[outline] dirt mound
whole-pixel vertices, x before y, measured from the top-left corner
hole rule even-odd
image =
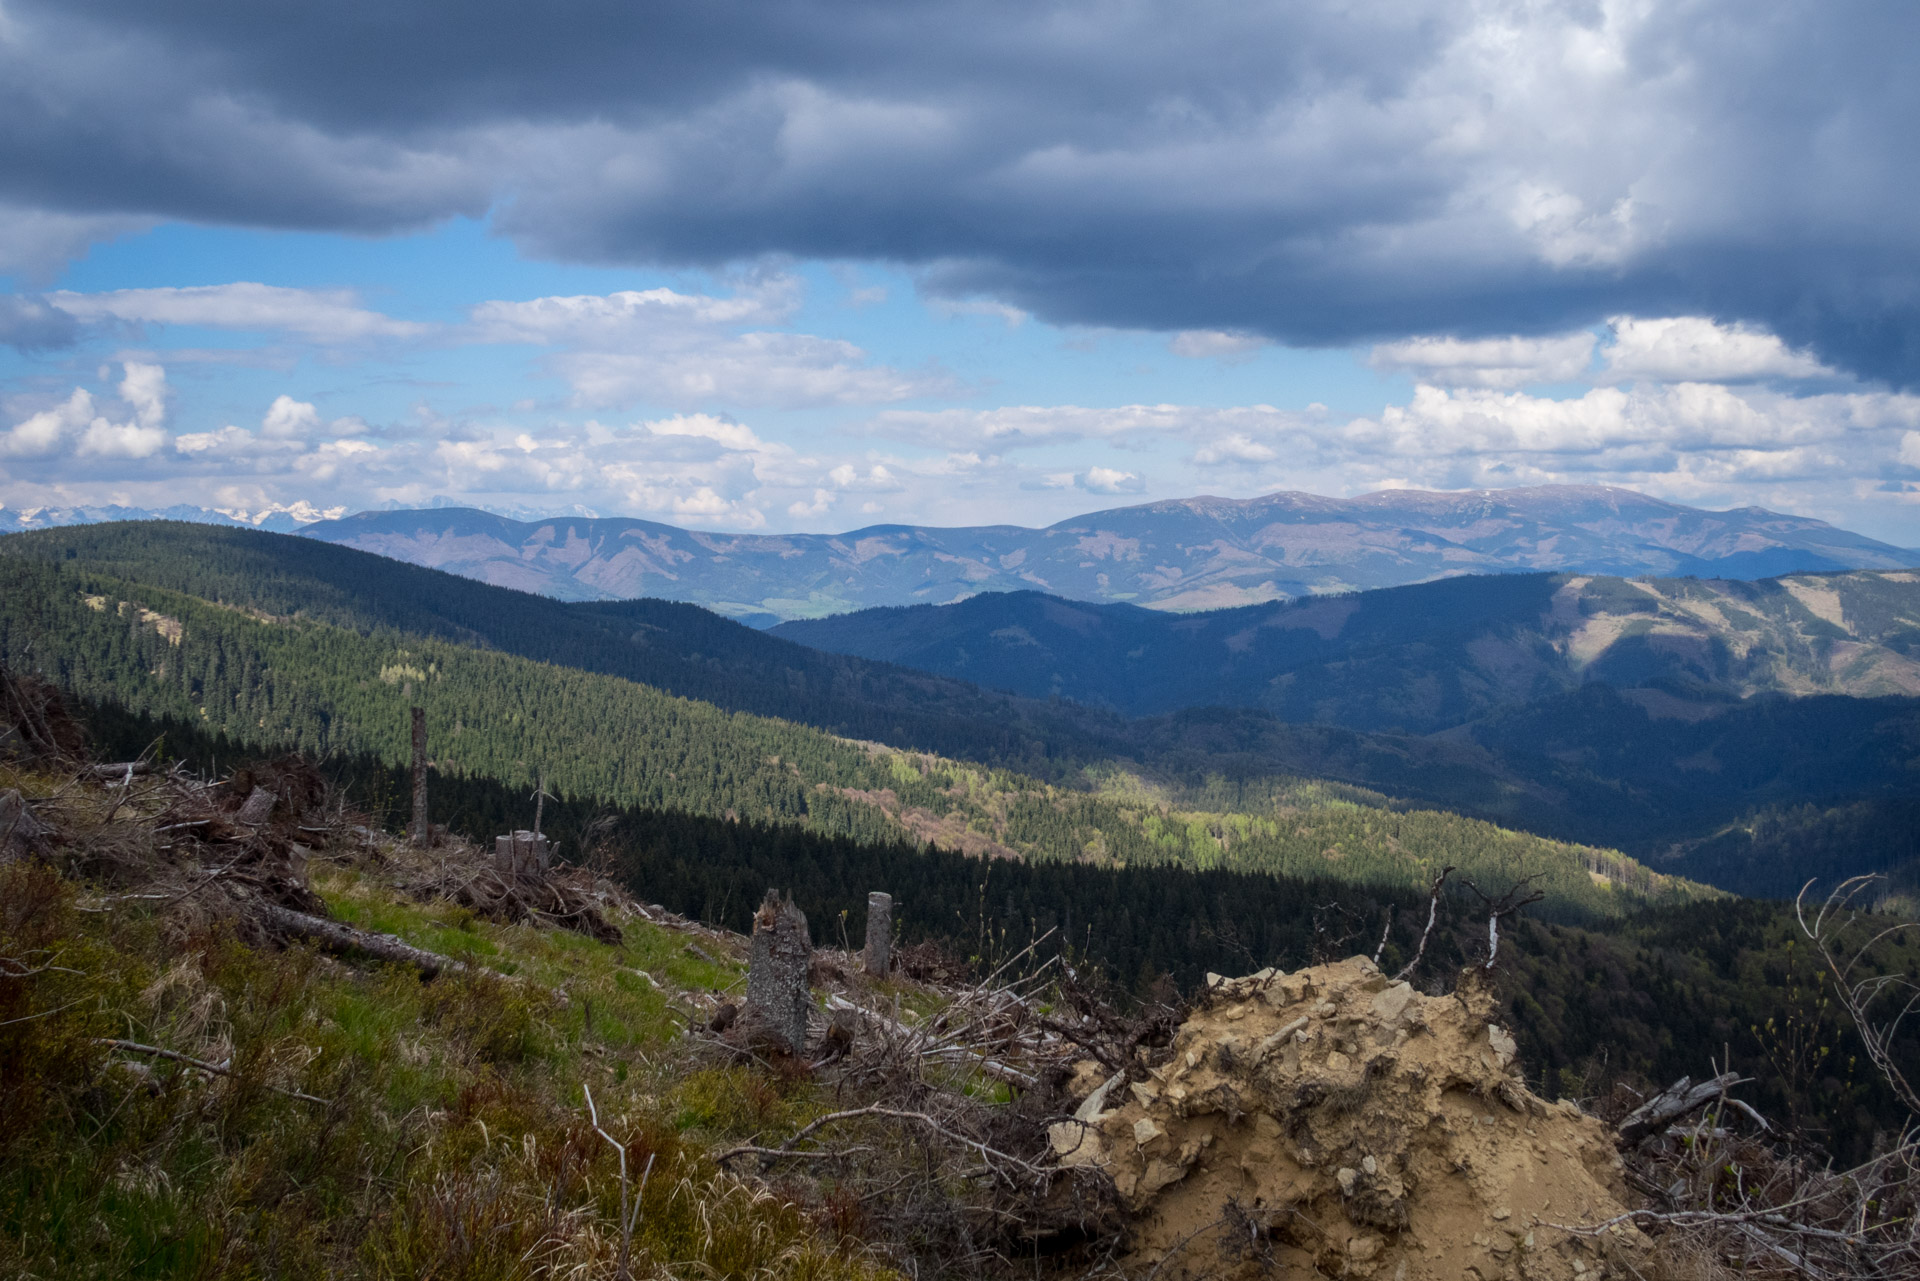
[[[1062,1165],[1097,1165],[1108,1171],[1134,1220],[1130,1262],[1167,1278],[1314,1274],[1412,1281],[1511,1278],[1593,1281],[1619,1274],[1618,1251],[1637,1251],[1643,1239],[1629,1227],[1596,1240],[1546,1226],[1596,1224],[1624,1210],[1615,1149],[1605,1126],[1570,1103],[1549,1104],[1528,1091],[1511,1069],[1514,1041],[1490,1019],[1492,999],[1474,990],[1431,998],[1382,976],[1367,959],[1360,957],[1299,971],[1217,981],[1179,1030],[1165,1060],[1134,1081],[1115,1075],[1088,1096],[1073,1121],[1053,1126],[1051,1138]]]

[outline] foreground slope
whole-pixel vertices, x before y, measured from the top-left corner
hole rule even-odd
[[[1390,491],[1344,500],[1290,492],[1243,500],[1204,497],[1095,512],[1040,529],[1005,526],[962,528],[877,526],[837,535],[742,535],[689,531],[648,521],[565,517],[527,523],[468,509],[366,513],[307,526],[300,533],[497,584],[571,600],[653,596],[695,602],[734,616],[775,621],[884,605],[944,603],[983,591],[1038,590],[1070,599],[1133,603],[1174,610],[1213,608],[1334,591],[1375,588],[1471,573],[1555,570],[1619,574],[1708,574],[1744,578],[1801,570],[1904,567],[1913,554],[1814,520],[1751,508],[1709,513],[1610,487],[1552,486],[1466,493]]]

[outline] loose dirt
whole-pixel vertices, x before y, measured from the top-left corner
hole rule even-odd
[[[1366,958],[1294,971],[1218,980],[1179,1029],[1167,1059],[1132,1081],[1117,1075],[1091,1090],[1073,1121],[1054,1125],[1050,1136],[1061,1164],[1104,1167],[1132,1218],[1128,1261],[1137,1274],[1174,1279],[1322,1275],[1412,1281],[1511,1278],[1537,1281],[1588,1281],[1631,1274],[1620,1267],[1646,1244],[1631,1227],[1587,1238],[1548,1225],[1594,1225],[1623,1212],[1625,1191],[1609,1129],[1570,1102],[1548,1103],[1529,1091],[1513,1070],[1514,1042],[1491,1018],[1492,997],[1474,988],[1431,998],[1382,976]]]

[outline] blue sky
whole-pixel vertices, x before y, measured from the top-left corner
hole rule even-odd
[[[194,504],[257,516],[456,501],[514,512],[589,510],[719,529],[830,530],[881,522],[1042,524],[1099,506],[1202,494],[1615,483],[1701,506],[1760,505],[1822,517],[1910,547],[1920,538],[1920,275],[1909,5],[1734,3],[1131,5],[967,3],[567,4],[531,23],[516,6],[346,3],[316,25],[233,0],[0,2],[0,504]]]

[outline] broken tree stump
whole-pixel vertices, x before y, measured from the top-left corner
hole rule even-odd
[[[520,830],[508,835],[496,837],[494,854],[496,869],[504,875],[514,878],[545,877],[550,865],[550,849],[548,839],[537,832]]]
[[[890,893],[875,891],[869,894],[863,958],[863,967],[867,973],[876,977],[884,977],[888,971],[891,955],[892,913],[892,899]]]
[[[412,779],[412,820],[410,832],[411,841],[415,846],[426,847],[432,843],[432,835],[428,814],[427,779],[427,739],[424,707],[412,707],[411,712]]]
[[[258,827],[268,821],[277,799],[276,795],[266,787],[255,786],[235,815],[235,822],[243,826]]]
[[[749,1042],[797,1056],[806,1048],[807,1018],[811,1003],[808,981],[811,959],[811,946],[806,917],[790,900],[770,889],[754,920],[745,1005],[741,1019]]]

